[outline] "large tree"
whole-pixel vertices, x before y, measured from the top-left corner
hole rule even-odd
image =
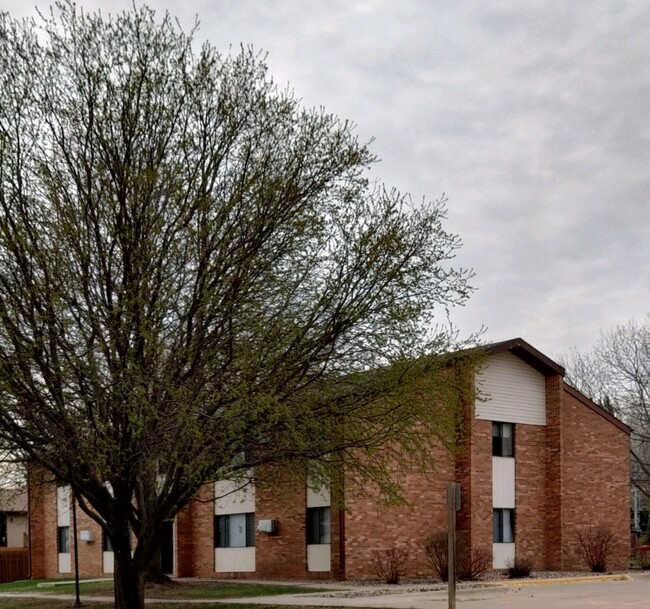
[[[434,312],[466,301],[471,273],[449,266],[460,240],[443,229],[444,202],[412,205],[407,197],[366,180],[366,170],[376,159],[348,124],[320,110],[303,109],[291,93],[274,86],[259,55],[248,49],[223,57],[209,43],[195,50],[192,34],[181,32],[169,16],[159,19],[146,7],[108,18],[81,12],[66,1],[37,23],[0,16],[0,442],[70,487],[79,503],[110,535],[115,555],[116,607],[135,609],[143,606],[144,575],[156,552],[160,530],[206,483],[275,465],[323,480],[336,475],[361,475],[390,490],[390,477],[384,455],[399,449],[403,458],[421,459],[428,432],[440,434],[442,418],[435,403],[458,395],[455,377],[435,355],[452,347],[454,337],[435,324]],[[401,390],[426,372],[428,400],[405,398]],[[137,540],[132,552],[130,530]]]
[[[650,315],[642,322],[632,321],[602,333],[598,342],[592,351],[584,353],[573,351],[565,359],[568,381],[584,393],[624,420],[632,429],[632,482],[646,497],[650,499]]]

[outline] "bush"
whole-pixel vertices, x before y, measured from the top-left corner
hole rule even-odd
[[[457,581],[472,581],[477,579],[491,567],[492,555],[490,551],[480,548],[471,551],[465,535],[457,535],[455,563]],[[444,582],[448,582],[448,538],[446,530],[432,533],[425,543],[425,552],[435,575]]]
[[[614,538],[614,534],[610,528],[606,526],[599,526],[597,527],[591,527],[578,533],[579,553],[592,572],[602,573],[607,571],[607,565],[612,549]]]
[[[506,564],[507,571],[509,579],[529,577],[533,569],[533,562],[524,558],[514,558],[513,560],[509,560]]]
[[[384,581],[388,584],[397,584],[404,574],[405,563],[408,556],[407,550],[403,548],[399,549],[394,546],[387,550],[383,550],[375,551],[374,554],[376,573],[380,579]]]

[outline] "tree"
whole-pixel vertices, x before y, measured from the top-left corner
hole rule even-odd
[[[384,457],[399,449],[402,459],[423,460],[427,431],[442,435],[440,409],[401,393],[425,372],[434,400],[462,399],[444,358],[431,356],[453,347],[457,336],[434,324],[434,312],[467,300],[471,272],[449,267],[460,240],[443,229],[444,201],[413,206],[406,196],[369,183],[364,173],[376,158],[354,135],[353,126],[321,111],[302,109],[291,92],[278,90],[267,75],[263,59],[248,48],[224,58],[209,43],[193,51],[193,32],[183,33],[168,15],[158,21],[152,10],[143,7],[109,18],[77,11],[72,2],[63,2],[37,24],[0,17],[0,443],[69,486],[80,506],[104,528],[114,547],[116,608],[142,608],[145,572],[157,550],[160,529],[208,482],[263,472],[277,466],[320,481],[338,475],[367,477],[385,491],[395,492]]]
[[[566,360],[568,381],[589,397],[624,420],[632,429],[632,483],[650,499],[650,314],[643,323],[631,321],[608,332],[603,332],[593,352],[582,354],[573,351]]]

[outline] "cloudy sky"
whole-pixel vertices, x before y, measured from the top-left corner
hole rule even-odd
[[[289,83],[306,106],[324,106],[326,110],[356,123],[360,139],[376,138],[371,148],[382,160],[373,173],[388,185],[410,193],[415,201],[448,196],[448,230],[459,234],[464,243],[456,263],[474,269],[476,291],[465,309],[454,312],[453,318],[465,333],[487,326],[484,340],[495,341],[521,336],[549,355],[591,347],[601,331],[650,313],[650,5],[647,1],[601,0],[220,0],[149,1],[151,7],[174,14],[187,29],[197,14],[201,24],[197,37],[224,51],[245,44],[268,53],[269,70],[279,84]],[[77,5],[106,12],[129,9],[131,0],[78,0]],[[0,0],[0,10],[9,10],[15,17],[32,13],[31,3]]]

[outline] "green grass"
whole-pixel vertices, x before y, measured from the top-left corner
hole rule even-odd
[[[309,588],[287,584],[255,584],[232,582],[210,582],[195,581],[191,582],[182,582],[167,586],[148,585],[145,594],[146,598],[175,599],[218,599],[239,598],[317,592],[323,590],[318,588]],[[38,584],[47,581],[51,582],[56,580],[24,580],[0,585],[0,592],[37,592],[41,594],[75,594],[75,583],[66,580],[66,584],[38,588]],[[111,596],[113,592],[113,581],[82,583],[80,585],[80,593],[85,596]],[[4,598],[0,606],[5,609]]]
[[[266,609],[307,609],[306,607],[294,606],[243,604],[231,604],[223,603],[191,605],[182,602],[176,603],[152,603],[148,602],[146,605],[147,609]],[[3,609],[71,609],[72,605],[72,601],[49,600],[24,598],[0,598],[0,606]],[[113,609],[113,603],[94,603],[91,601],[83,600],[83,609]],[[334,607],[329,608],[325,607],[319,607],[319,609],[334,609]]]

